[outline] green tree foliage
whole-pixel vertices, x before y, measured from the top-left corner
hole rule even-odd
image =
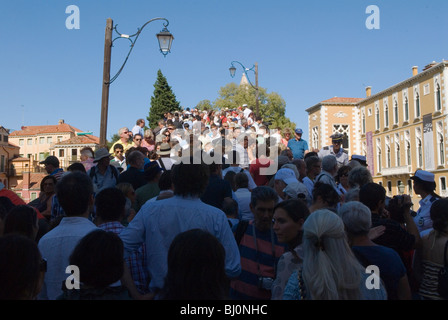
[[[288,128],[295,129],[295,124],[289,118],[285,116],[286,103],[282,97],[278,93],[274,92],[268,93],[266,89],[259,87],[259,111],[264,122],[271,122],[270,128],[280,127],[282,129]],[[239,86],[234,83],[230,83],[225,86],[220,88],[219,93],[219,97],[213,102],[216,109],[233,109],[246,104],[256,113],[256,90],[250,86]]]
[[[195,106],[200,110],[206,110],[208,111],[217,109],[212,105],[212,104],[210,100],[204,99],[206,100],[202,100]]]
[[[110,149],[113,144],[114,143],[120,139],[120,137],[116,132],[113,136],[112,134],[111,141],[105,141],[107,142],[107,146],[108,150]]]
[[[164,113],[168,112],[181,111],[180,102],[176,101],[176,97],[168,83],[166,78],[159,68],[157,75],[157,79],[154,85],[154,92],[151,98],[151,107],[149,112],[149,116],[147,117],[148,123],[151,128],[155,128],[159,120],[163,118]]]

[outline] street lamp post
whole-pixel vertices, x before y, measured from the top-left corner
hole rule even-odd
[[[259,116],[259,97],[258,76],[258,64],[256,61],[253,67],[249,69],[244,66],[244,65],[237,61],[232,61],[231,63],[231,67],[229,68],[230,74],[232,78],[235,76],[236,68],[233,63],[235,63],[239,64],[243,69],[247,79],[248,80],[250,85],[255,89],[256,97],[256,116]],[[253,85],[248,76],[247,71],[253,71],[255,75],[255,86]]]
[[[167,28],[169,21],[164,18],[154,18],[146,22],[135,34],[129,35],[118,32],[117,26],[113,27],[113,20],[109,17],[106,22],[104,55],[103,75],[102,94],[101,109],[100,132],[100,146],[106,147],[107,123],[108,112],[109,90],[110,85],[119,75],[123,69],[141,32],[150,22],[158,20],[164,20],[164,29],[156,35],[158,39],[160,51],[165,57],[170,51],[172,42],[174,38]],[[124,62],[114,77],[110,78],[111,56],[112,47],[114,41],[122,38],[128,39],[131,43],[130,49]],[[119,36],[112,40],[112,35],[114,30]]]

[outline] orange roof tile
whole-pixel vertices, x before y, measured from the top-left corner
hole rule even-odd
[[[56,143],[56,145],[66,145],[85,144],[99,144],[99,138],[95,136],[91,135],[85,135],[81,136],[75,136],[67,140],[66,140]]]
[[[78,132],[82,132],[82,130],[80,130],[72,126],[65,123],[56,125],[36,126],[22,126],[21,130],[17,130],[10,133],[10,136],[24,136],[42,134],[59,133]]]
[[[43,178],[49,174],[46,173],[30,173],[30,182],[29,189],[38,190],[40,190],[40,184]],[[23,188],[23,182],[22,180],[14,189],[15,191],[22,190]]]
[[[364,99],[362,98],[355,98],[337,97],[333,97],[335,98],[328,99],[321,102],[321,104],[334,103],[332,104],[341,103],[345,104],[349,103],[353,103],[354,104]]]

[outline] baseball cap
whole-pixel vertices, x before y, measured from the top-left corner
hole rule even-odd
[[[362,165],[367,166],[366,157],[361,155],[352,155],[351,160],[354,160],[360,162]]]
[[[296,128],[295,131],[296,134],[303,134],[303,130],[300,128]]]
[[[308,191],[306,186],[298,181],[294,182],[290,182],[284,189],[283,192],[287,194],[289,196],[294,199],[299,199],[297,198],[303,199],[305,200],[308,196]]]
[[[415,180],[416,179],[427,182],[435,182],[435,176],[433,173],[423,170],[417,170],[414,175],[414,176],[409,179],[411,179]]]
[[[57,157],[53,156],[48,156],[45,160],[40,162],[40,164],[46,164],[44,165],[48,164],[58,167],[59,165],[59,161]]]
[[[275,175],[274,179],[277,180],[281,180],[288,185],[288,184],[296,182],[298,182],[298,181],[295,174],[293,170],[288,168],[280,168]]]

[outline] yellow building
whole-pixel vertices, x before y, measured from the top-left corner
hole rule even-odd
[[[397,195],[402,192],[413,195],[411,175],[418,169],[434,172],[437,186],[436,193],[442,196],[448,196],[447,187],[448,170],[446,152],[448,102],[447,97],[448,69],[448,60],[438,63],[434,62],[424,67],[420,74],[417,67],[412,67],[412,77],[372,95],[372,87],[366,87],[366,98],[334,98],[323,101],[308,109],[310,148],[318,149],[331,144],[329,136],[337,131],[346,135],[345,147],[349,152],[350,157],[354,154],[365,155],[374,180],[385,187],[389,196]],[[404,190],[397,187],[404,184]]]
[[[13,144],[9,140],[9,134],[10,136],[9,130],[0,125],[0,182],[7,188],[9,188],[11,184],[10,175],[11,162],[14,158],[18,156],[19,152],[19,147]]]
[[[354,154],[360,154],[359,145],[359,137],[360,123],[358,113],[357,104],[363,98],[347,98],[336,97],[322,101],[306,110],[309,114],[308,118],[309,138],[309,148],[318,152],[323,147],[331,145],[331,135],[338,132],[344,135],[343,146],[345,150],[347,150],[349,155]]]
[[[413,194],[411,177],[417,169],[423,169],[434,173],[437,186],[436,193],[442,196],[447,196],[447,185],[448,168],[446,164],[447,108],[447,98],[446,84],[448,80],[448,62],[444,61],[440,63],[430,63],[419,74],[418,67],[412,67],[412,77],[373,95],[369,94],[369,90],[366,98],[359,102],[358,107],[361,123],[361,130],[360,134],[362,155],[366,155],[371,172],[375,182],[383,184],[390,196],[400,193],[398,186],[401,182],[405,186],[404,193]]]
[[[60,162],[60,166],[65,169],[72,163],[76,161],[80,161],[80,150],[84,147],[90,147],[94,150],[99,146],[99,139],[89,133],[86,133],[64,122],[64,120],[60,120],[58,125],[34,126],[26,126],[21,128],[21,130],[13,131],[10,135],[10,141],[20,147],[20,157],[29,158],[39,162],[44,160],[47,156],[52,155],[56,156]]]

